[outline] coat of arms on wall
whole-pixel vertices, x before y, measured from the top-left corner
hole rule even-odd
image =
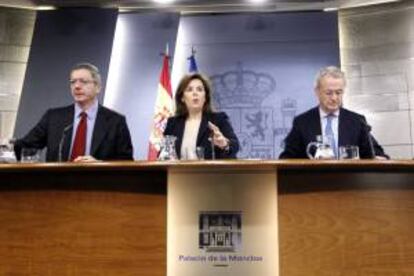
[[[232,71],[228,71],[222,74],[216,74],[211,77],[213,88],[215,92],[214,97],[215,105],[219,110],[224,111],[230,116],[232,124],[240,142],[241,147],[238,158],[249,158],[272,159],[276,158],[281,148],[281,143],[288,132],[297,109],[297,101],[289,98],[280,99],[279,109],[266,101],[269,96],[276,93],[276,82],[270,74],[262,73],[243,69],[240,62],[236,70]]]

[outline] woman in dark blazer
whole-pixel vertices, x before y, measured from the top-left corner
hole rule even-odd
[[[230,123],[227,115],[223,112],[213,112],[211,101],[211,87],[208,80],[199,73],[184,76],[179,83],[175,96],[175,103],[176,109],[175,116],[168,118],[167,125],[163,135],[172,135],[178,137],[175,144],[178,157],[182,159],[196,159],[196,148],[200,147],[204,149],[204,157],[207,159],[214,159],[235,158],[239,148],[239,142]]]

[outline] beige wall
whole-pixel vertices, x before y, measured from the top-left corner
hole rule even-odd
[[[365,114],[373,130],[375,136],[393,158],[412,158],[414,143],[414,122],[413,118],[414,110],[414,2],[407,2],[369,7],[350,10],[344,10],[339,13],[340,48],[342,68],[346,71],[348,78],[348,87],[345,98],[345,106],[353,110]]]
[[[23,84],[24,78],[33,32],[36,13],[35,11],[22,10],[9,8],[4,8],[0,7],[0,138],[11,138],[13,134],[19,100]]]

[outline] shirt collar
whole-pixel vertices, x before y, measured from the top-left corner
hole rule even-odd
[[[319,110],[321,118],[325,118],[329,115],[332,115],[337,118],[339,117],[340,109],[339,109],[332,113],[327,113],[319,107]]]
[[[81,107],[76,103],[75,104],[75,118],[78,118],[82,112],[85,112],[87,114],[87,118],[90,119],[94,119],[96,116],[98,108],[98,102],[99,101],[95,100],[91,107],[85,111],[83,111]]]

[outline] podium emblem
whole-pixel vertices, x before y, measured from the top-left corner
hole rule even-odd
[[[199,248],[208,252],[236,252],[241,248],[242,234],[242,213],[239,211],[202,211],[199,215]]]

